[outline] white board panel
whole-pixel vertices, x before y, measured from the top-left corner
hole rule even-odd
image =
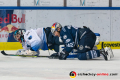
[[[81,6],[86,7],[108,7],[109,5],[109,0],[67,0],[67,6],[70,7],[83,7]],[[64,4],[64,0],[28,0],[30,1],[26,0],[21,0],[21,6],[36,6],[37,3],[37,6],[63,6]]]
[[[20,0],[20,6],[34,6],[34,0]]]
[[[17,0],[0,0],[0,6],[17,6]]]
[[[27,29],[33,28],[46,27],[51,27],[51,26],[54,22],[58,22],[62,24],[62,26],[69,25],[77,26],[78,27],[87,26],[91,28],[91,30],[92,30],[96,33],[100,33],[101,35],[101,40],[104,41],[109,41],[110,39],[110,28],[111,30],[110,25],[110,11],[100,10],[96,11],[98,10],[36,10],[38,11],[34,10],[27,10],[26,13],[26,25]]]
[[[67,0],[67,6],[78,7],[108,7],[109,5],[109,0]]]
[[[21,0],[21,6],[63,6],[63,0]]]
[[[115,11],[111,11],[111,40],[114,41],[120,41],[120,36],[119,38],[120,34],[120,10],[113,10]]]
[[[120,0],[112,0],[112,7],[120,7]]]

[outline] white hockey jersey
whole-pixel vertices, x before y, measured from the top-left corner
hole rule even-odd
[[[22,45],[24,49],[29,50],[30,49],[36,51],[38,53],[37,56],[39,53],[39,49],[46,50],[48,50],[47,45],[46,41],[47,43],[46,39],[47,41],[45,33],[43,28],[37,28],[39,29],[35,29],[27,30],[24,35],[25,42],[22,42]]]

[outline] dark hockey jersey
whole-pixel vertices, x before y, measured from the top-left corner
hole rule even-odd
[[[89,36],[89,34],[93,36],[95,36],[95,34],[88,28],[87,27],[79,28],[71,26],[66,26],[62,27],[62,29],[60,33],[60,36],[65,46],[65,49],[64,47],[63,52],[65,52],[69,53],[74,49],[79,48],[80,43],[78,42],[82,41],[80,40],[84,38],[83,37]],[[89,44],[89,42],[95,43],[96,39],[96,37],[93,37],[95,38],[91,37],[90,36],[88,40],[91,38],[93,38],[93,40],[94,41],[86,41],[87,44]],[[95,45],[93,44],[89,46]],[[92,33],[94,34],[91,34]]]
[[[72,50],[75,46],[75,44],[77,40],[76,41],[77,36],[76,38],[77,33],[76,33],[78,29],[77,27],[68,26],[64,26],[63,28],[62,26],[62,29],[60,33],[60,36],[64,44],[65,44],[65,48],[63,50],[64,52],[68,52],[68,53],[72,51]]]

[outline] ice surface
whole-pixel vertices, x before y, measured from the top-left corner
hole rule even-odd
[[[94,60],[87,60],[81,61],[77,59],[58,60],[57,59],[39,58],[26,58],[15,56],[5,56],[1,54],[0,55],[0,80],[50,80],[70,80],[69,73],[72,71],[76,71],[78,73],[118,73],[118,75],[116,76],[82,76],[76,76],[75,80],[120,80],[120,50],[113,50],[114,54],[115,57],[109,61],[105,61],[103,58],[103,57],[92,59]],[[40,51],[41,53],[41,55],[49,55],[48,51]],[[15,54],[16,51],[6,51],[6,53],[13,54]],[[51,55],[53,52],[54,51],[50,51]]]

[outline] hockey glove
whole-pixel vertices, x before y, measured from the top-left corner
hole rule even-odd
[[[16,55],[36,55],[38,53],[35,51],[28,50],[22,49],[21,49],[17,51]]]
[[[63,52],[60,52],[59,56],[59,60],[66,60],[66,59],[69,54],[69,53],[65,51],[61,51]]]

